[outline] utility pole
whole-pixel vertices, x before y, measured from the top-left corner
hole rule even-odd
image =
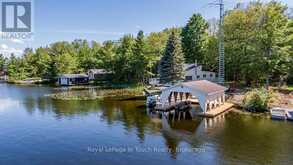
[[[225,82],[225,70],[224,47],[224,34],[223,29],[224,13],[224,5],[223,0],[219,0],[220,12],[219,30],[219,60],[218,76],[218,80],[220,84],[224,84]]]

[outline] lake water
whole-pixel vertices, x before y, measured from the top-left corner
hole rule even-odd
[[[212,120],[188,116],[183,120],[168,121],[154,114],[150,114],[141,106],[144,102],[134,101],[55,101],[45,96],[57,90],[49,87],[35,87],[0,84],[0,165],[39,165],[50,164],[54,165],[77,164],[89,165],[94,164],[133,164],[137,165],[144,164],[169,164],[233,164],[237,165],[268,164],[293,164],[293,122],[273,121],[269,119],[241,115],[233,113],[229,113]]]

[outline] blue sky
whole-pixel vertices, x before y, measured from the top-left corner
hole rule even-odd
[[[163,30],[164,28],[184,25],[193,13],[201,13],[206,19],[217,18],[219,14],[218,7],[206,5],[216,0],[34,0],[34,39],[31,41],[9,40],[0,40],[0,53],[8,54],[14,52],[19,55],[25,47],[31,47],[35,48],[41,46],[45,46],[56,41],[71,41],[75,39],[80,39],[95,40],[101,42],[108,40],[117,40],[123,35],[128,33],[135,34],[141,29],[146,33]],[[238,2],[248,2],[248,0],[225,0],[226,9],[230,9]],[[290,7],[293,7],[293,0],[280,0]]]

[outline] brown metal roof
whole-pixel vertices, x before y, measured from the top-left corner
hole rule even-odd
[[[200,80],[196,81],[191,81],[182,83],[181,85],[197,90],[199,90],[205,93],[209,94],[217,92],[225,91],[227,88],[223,86],[217,84],[206,80]]]

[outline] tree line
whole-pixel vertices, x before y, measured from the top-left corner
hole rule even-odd
[[[212,25],[217,25],[217,21],[207,21],[199,14],[193,14],[184,27],[179,27],[166,29],[160,32],[153,32],[145,36],[143,31],[139,31],[136,36],[129,34],[125,35],[117,41],[106,41],[102,44],[94,41],[89,42],[85,40],[75,40],[72,42],[57,42],[45,47],[41,47],[34,50],[30,49],[26,49],[23,56],[17,57],[12,54],[9,59],[6,59],[0,54],[0,70],[6,66],[9,77],[16,80],[33,77],[37,77],[54,80],[57,75],[67,73],[85,73],[88,69],[99,68],[103,68],[114,73],[114,77],[113,81],[128,83],[144,83],[151,77],[156,77],[160,76],[162,82],[171,82],[183,79],[183,64],[197,62],[203,65],[204,69],[217,72],[218,63],[218,29]],[[272,1],[267,3],[251,2],[245,7],[238,5],[232,10],[226,11],[223,26],[225,37],[224,41],[225,49],[225,65],[226,81],[244,82],[248,84],[254,83],[256,84],[270,81],[281,82],[287,81],[292,83],[293,75],[293,24],[292,15],[284,4]]]

